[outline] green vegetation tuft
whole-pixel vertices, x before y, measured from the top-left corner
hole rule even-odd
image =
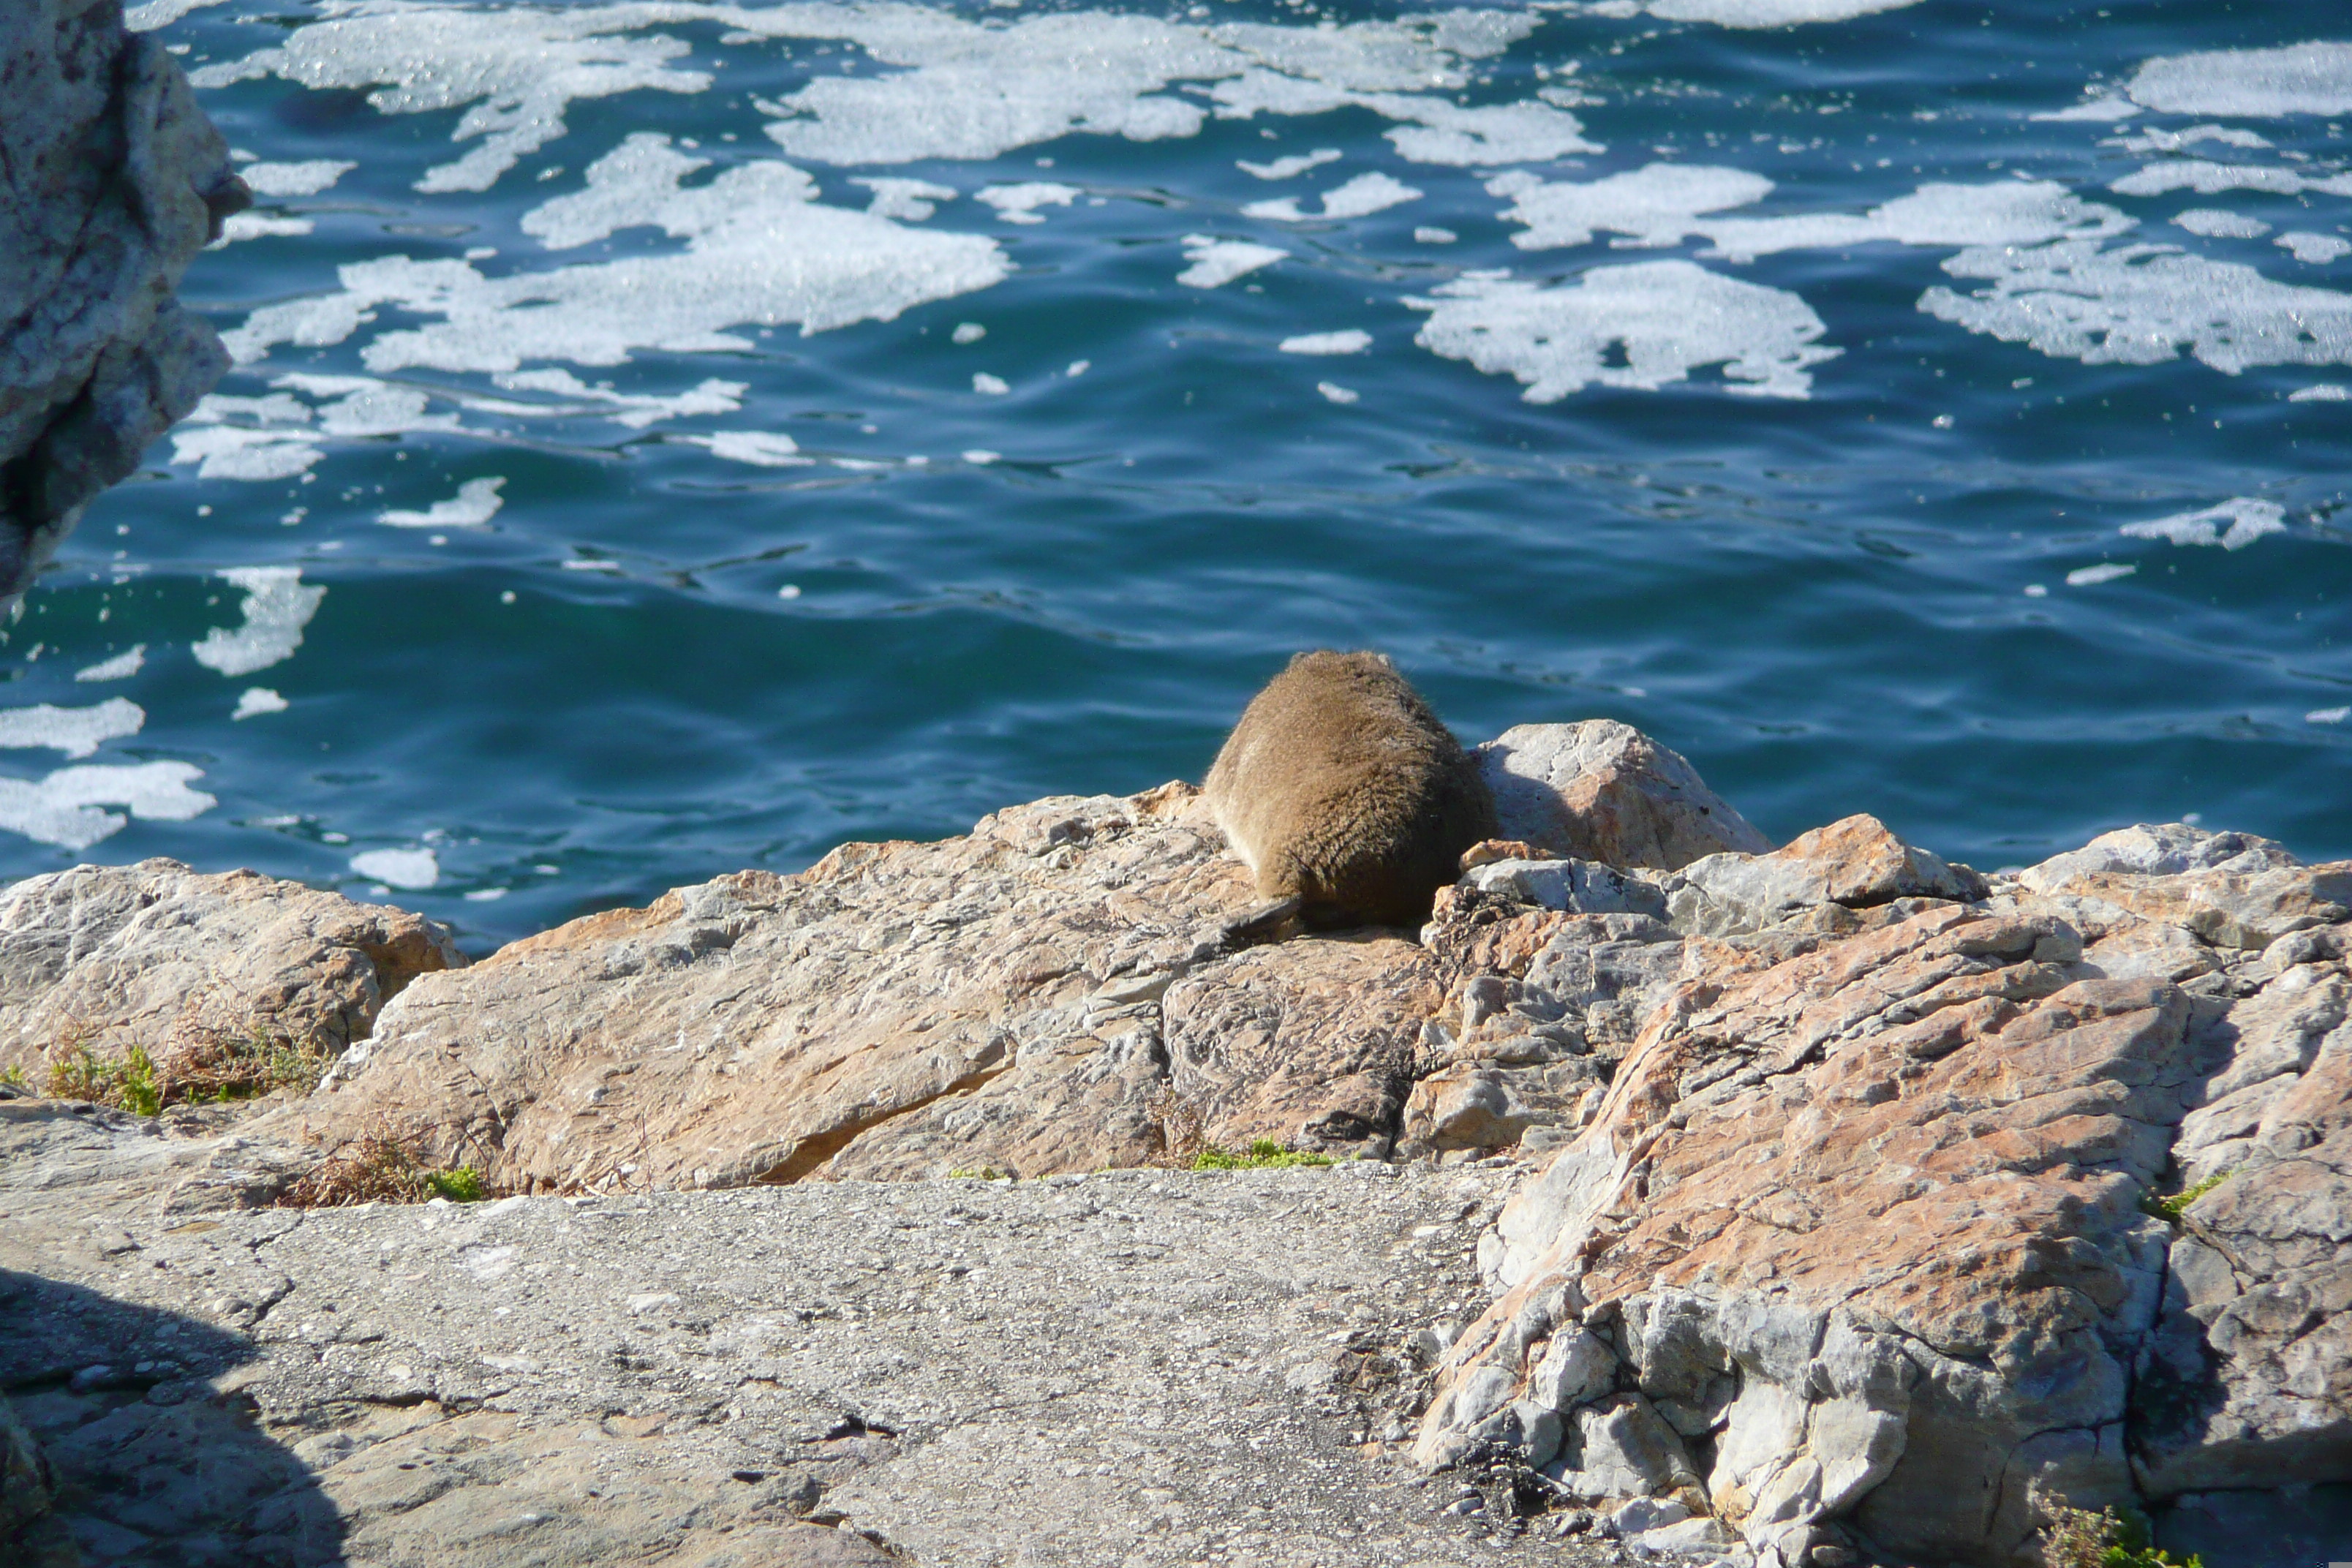
[[[1213,1145],[1204,1145],[1194,1158],[1190,1168],[1196,1171],[1271,1169],[1333,1165],[1334,1160],[1322,1153],[1287,1149],[1272,1139],[1254,1140],[1245,1152],[1238,1153]]]
[[[946,1179],[964,1179],[1013,1182],[1018,1180],[1013,1173],[1000,1170],[992,1166],[984,1165],[978,1167],[965,1167],[950,1169],[945,1173]]]
[[[423,1172],[423,1182],[435,1194],[456,1203],[471,1203],[482,1201],[488,1194],[482,1173],[472,1166],[463,1165],[451,1168]]]
[[[156,1116],[165,1101],[153,1061],[143,1047],[134,1045],[120,1057],[100,1057],[84,1041],[75,1041],[51,1058],[48,1091],[55,1098],[89,1100],[126,1110],[142,1116]]]
[[[2161,1195],[2151,1194],[2143,1198],[2143,1211],[2177,1226],[2180,1225],[2189,1207],[2223,1182],[2232,1173],[2226,1170],[2211,1174],[2178,1194]]]
[[[12,1064],[0,1070],[0,1084],[21,1092],[30,1093],[29,1082],[21,1065]]]
[[[2145,1521],[2136,1514],[2118,1515],[2112,1507],[2096,1512],[2061,1506],[2054,1509],[2043,1552],[2050,1568],[2203,1568],[2200,1557],[2193,1553],[2184,1562],[2152,1545]]]

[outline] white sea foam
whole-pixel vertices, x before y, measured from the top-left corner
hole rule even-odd
[[[377,521],[392,526],[405,528],[473,527],[486,525],[503,505],[499,491],[507,480],[502,477],[488,477],[464,481],[456,496],[436,502],[424,510],[395,509],[380,511]]]
[[[1357,403],[1361,396],[1359,392],[1328,381],[1323,381],[1317,384],[1318,392],[1328,401],[1336,405],[1346,405]]]
[[[891,320],[913,305],[991,287],[1009,273],[1002,250],[987,237],[907,228],[883,218],[814,202],[814,184],[803,172],[773,160],[735,165],[702,187],[681,183],[706,163],[674,152],[667,136],[638,133],[589,168],[587,188],[527,213],[521,226],[554,249],[587,244],[629,226],[654,225],[688,240],[684,251],[487,279],[464,260],[417,261],[401,255],[343,266],[341,295],[259,309],[225,337],[235,357],[248,363],[282,342],[317,347],[344,341],[369,313],[386,304],[442,321],[376,336],[360,357],[379,374],[419,365],[454,371],[513,371],[528,359],[617,364],[643,347],[680,353],[751,349],[751,341],[728,328],[797,323],[804,334],[868,320]]]
[[[2139,106],[2126,98],[2109,93],[2101,93],[2084,101],[2059,110],[2037,112],[2027,117],[2035,121],[2067,122],[2114,122],[2134,118],[2141,111]]]
[[[774,432],[743,431],[723,431],[707,435],[688,435],[670,438],[705,447],[720,458],[756,467],[773,468],[809,466],[814,460],[799,454],[797,444],[790,436]]]
[[[2310,177],[2288,167],[2223,163],[2200,159],[2182,159],[2149,163],[2135,174],[2111,183],[2109,189],[2124,195],[2155,195],[2187,187],[2201,195],[2239,189],[2290,195],[2309,190],[2336,195],[2352,195],[2352,174]]]
[[[1504,221],[1528,226],[1512,239],[1520,248],[1534,249],[1579,246],[1591,242],[1598,229],[1629,237],[1620,244],[1651,247],[1673,246],[1696,228],[1699,215],[1750,205],[1769,195],[1774,187],[1770,179],[1737,168],[1652,163],[1643,168],[1587,183],[1545,182],[1524,171],[1515,171],[1487,182],[1488,194],[1514,198],[1513,205],[1500,215]]]
[[[2273,243],[2290,251],[2298,261],[2315,266],[2331,262],[2352,251],[2352,243],[2340,237],[2304,231],[2292,231],[2277,236]]]
[[[1341,158],[1343,154],[1337,149],[1318,149],[1308,153],[1287,155],[1265,164],[1238,159],[1235,166],[1259,179],[1268,181],[1286,180]]]
[[[244,591],[242,625],[234,629],[214,628],[190,650],[198,662],[230,678],[248,674],[289,658],[303,640],[303,629],[314,616],[328,590],[324,585],[302,585],[299,567],[247,567],[225,570],[218,575]]]
[[[278,216],[249,211],[232,214],[224,220],[220,236],[205,248],[217,249],[236,243],[264,237],[306,236],[315,231],[315,221],[308,217]]]
[[[570,371],[559,367],[504,373],[493,376],[494,384],[506,390],[546,393],[590,407],[600,406],[615,410],[605,416],[626,427],[642,429],[670,418],[732,413],[740,409],[749,384],[709,378],[686,392],[670,395],[617,393],[608,384],[588,384]],[[523,405],[533,415],[572,412],[569,407],[550,408]],[[499,412],[509,411],[511,405],[499,405]]]
[[[874,194],[866,211],[876,216],[904,221],[924,221],[936,213],[936,204],[954,198],[958,194],[953,187],[915,178],[877,176],[854,178],[851,183],[869,188]]]
[[[1245,205],[1241,211],[1247,216],[1293,222],[1313,218],[1345,219],[1364,216],[1420,198],[1423,193],[1377,171],[1360,175],[1321,195],[1322,212],[1316,214],[1302,213],[1297,197],[1273,199]]]
[[[76,673],[76,682],[103,682],[127,679],[135,676],[142,669],[145,660],[146,644],[138,644],[124,652],[84,668]]]
[[[2102,250],[2094,240],[2068,240],[2028,248],[1984,247],[1965,250],[1942,264],[1956,278],[1987,279],[1990,287],[1967,295],[1938,286],[1922,295],[1918,307],[1931,316],[2007,341],[2029,344],[2045,354],[2093,363],[2155,364],[2173,361],[2184,348],[2211,368],[2234,374],[2254,365],[2352,363],[2352,296],[2325,289],[2278,283],[2244,265],[2180,253],[2172,247],[2138,244]]]
[[[1649,0],[1647,14],[1667,20],[1705,22],[1737,28],[1759,28],[1852,20],[1858,17],[1908,7],[1920,0]]]
[[[198,478],[260,481],[282,479],[304,473],[325,456],[310,431],[213,426],[184,426],[172,431],[173,465],[198,464]]]
[[[2084,201],[2053,181],[2011,180],[1978,184],[1931,184],[1858,216],[1826,214],[1748,219],[1721,218],[1696,226],[1714,242],[1705,253],[1741,260],[1790,249],[1830,247],[1884,240],[1916,247],[2021,247],[2061,238],[2095,239],[2119,234],[2134,226],[2134,221],[2112,206]]]
[[[1181,241],[1190,266],[1177,275],[1176,281],[1184,286],[1211,289],[1286,258],[1289,252],[1265,246],[1242,241],[1222,241],[1202,235],[1186,235]]]
[[[2207,123],[2192,126],[2176,132],[2150,126],[2133,135],[2102,142],[2101,145],[2114,145],[2129,152],[2175,152],[2207,142],[2249,149],[2266,148],[2273,143],[2253,131]]]
[[[971,378],[972,391],[984,395],[1003,395],[1010,392],[1010,384],[1001,378],[987,373],[975,373]]]
[[[2322,383],[2302,388],[2289,395],[2288,402],[2338,402],[2352,401],[2352,389],[2338,384],[2326,384]]]
[[[2069,586],[2087,586],[2117,580],[2137,574],[2137,565],[2128,563],[2108,563],[2069,571],[2064,577]]]
[[[256,163],[244,165],[236,171],[257,196],[278,198],[314,195],[332,187],[341,176],[358,166],[354,161],[311,160],[293,163]]]
[[[1279,344],[1279,351],[1287,353],[1319,356],[1349,355],[1362,353],[1370,347],[1372,340],[1369,332],[1353,329],[1319,333],[1297,335],[1285,339]]]
[[[431,847],[373,849],[352,857],[350,866],[358,875],[394,888],[411,890],[433,889],[441,878],[436,854]]]
[[[1045,220],[1035,209],[1045,205],[1066,206],[1081,193],[1078,188],[1055,182],[1029,182],[1008,185],[991,185],[975,192],[974,199],[995,209],[1005,221],[1019,224],[1038,224]]]
[[[0,748],[50,748],[76,760],[93,754],[102,742],[136,733],[143,727],[146,714],[138,704],[118,697],[89,708],[61,708],[45,703],[26,708],[0,710]]]
[[[521,158],[566,132],[563,114],[571,102],[645,89],[691,94],[711,85],[707,73],[672,68],[672,62],[691,51],[686,41],[663,35],[630,36],[625,29],[667,18],[683,20],[706,7],[651,5],[472,9],[406,0],[365,0],[339,15],[292,30],[281,44],[236,61],[203,67],[191,75],[197,87],[214,87],[275,75],[312,89],[375,89],[368,101],[382,113],[414,114],[467,108],[452,134],[453,141],[482,140],[457,161],[436,166],[415,184],[424,192],[486,191]]]
[[[2305,721],[2315,724],[2336,724],[2344,722],[2347,718],[2352,718],[2352,707],[2340,706],[2332,708],[2310,710],[2305,716]]]
[[[2247,216],[2219,209],[2195,208],[2178,213],[2171,220],[2174,225],[2192,234],[2206,237],[2257,238],[2270,232],[2272,225]]]
[[[2211,51],[2154,58],[2143,64],[2126,86],[2130,97],[2142,106],[2168,113],[2239,116],[2259,118],[2302,114],[2339,114],[2352,110],[2352,44],[2317,41],[2276,48]]]
[[[1460,237],[1454,230],[1437,226],[1417,226],[1413,232],[1413,238],[1417,243],[1431,244],[1453,244]]]
[[[1842,352],[1818,346],[1826,326],[1800,297],[1790,291],[1739,281],[1679,259],[1590,269],[1571,287],[1549,288],[1500,277],[1465,277],[1408,304],[1432,311],[1415,341],[1444,357],[1465,360],[1488,374],[1508,374],[1527,384],[1526,400],[1549,404],[1592,384],[1651,391],[1688,378],[1694,368],[1720,363],[1729,392],[1796,398],[1810,396],[1810,367]],[[1610,363],[1612,350],[1622,351],[1622,363]]]
[[[255,687],[243,691],[230,715],[232,721],[239,721],[251,717],[271,714],[287,710],[290,705],[280,694],[272,689]]]
[[[2119,531],[2128,537],[2167,540],[2177,545],[2218,547],[2233,552],[2249,546],[2264,536],[2285,531],[2283,508],[2279,504],[2260,499],[2237,497],[2204,510],[2124,525]]]
[[[136,32],[151,31],[177,21],[196,10],[226,3],[226,0],[148,0],[124,13],[126,29]]]
[[[188,787],[191,781],[204,776],[201,769],[183,762],[153,762],[141,764],[99,764],[66,767],[37,781],[0,778],[0,826],[40,842],[79,851],[109,837],[127,825],[129,817],[97,809],[101,805],[120,805],[142,820],[186,821],[217,805],[215,796]]]

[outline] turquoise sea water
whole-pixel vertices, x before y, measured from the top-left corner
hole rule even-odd
[[[384,896],[453,921],[477,948],[744,865],[795,869],[845,839],[949,835],[1005,803],[1199,778],[1246,696],[1299,647],[1385,648],[1469,741],[1524,721],[1610,715],[1670,743],[1775,838],[1859,810],[1980,867],[2029,862],[2128,820],[2188,818],[2276,836],[2310,858],[2352,855],[2346,497],[2352,352],[2352,27],[2332,5],[1672,0],[1460,12],[1218,0],[1192,6],[158,2],[133,19],[163,29],[264,196],[184,286],[241,358],[214,400],[93,510],[6,639],[0,875],[162,854]]]

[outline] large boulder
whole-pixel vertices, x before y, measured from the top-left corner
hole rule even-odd
[[[179,303],[173,293],[189,261],[250,198],[219,133],[196,108],[187,79],[159,39],[126,33],[119,0],[14,0],[0,11],[0,608],[22,593],[97,493],[131,472],[148,444],[197,403],[225,372],[229,360],[212,328]]]
[[[160,858],[126,867],[83,866],[20,881],[0,893],[0,1069],[15,1068],[37,1085],[68,1052],[115,1059],[138,1046],[166,1071],[226,1048],[283,1049],[322,1067],[370,1031],[382,1006],[419,975],[465,963],[443,928],[406,910],[363,904],[247,870],[209,876]]]
[[[1495,798],[1500,837],[1612,867],[1677,869],[1702,857],[1725,851],[1758,855],[1772,848],[1770,842],[1706,785],[1687,760],[1631,727],[1609,719],[1516,726],[1477,750],[1480,764]]]
[[[2352,1051],[2342,866],[2300,867],[2273,844],[2178,826],[2129,829],[2016,878],[1984,880],[1906,846],[1864,817],[1805,836],[1778,856],[1700,861],[1670,879],[1668,918],[1582,913],[1457,889],[1429,931],[1445,1052],[1499,1064],[1531,1033],[1615,1060],[1608,1088],[1557,1127],[1565,1146],[1516,1196],[1481,1247],[1496,1301],[1451,1350],[1416,1447],[1424,1464],[1511,1457],[1567,1500],[1620,1511],[1619,1532],[1658,1546],[1703,1518],[1790,1568],[1822,1547],[1858,1545],[1900,1559],[2011,1565],[2061,1501],[2200,1520],[2223,1491],[2352,1482]]]

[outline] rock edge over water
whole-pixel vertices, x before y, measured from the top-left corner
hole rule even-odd
[[[1481,753],[1511,838],[1480,847],[1424,929],[1238,946],[1224,924],[1255,899],[1191,786],[1014,806],[944,842],[846,846],[797,877],[748,871],[572,923],[461,967],[425,921],[245,874],[206,879],[163,862],[32,879],[0,900],[0,1059],[37,1066],[61,1021],[134,1035],[250,994],[276,1018],[354,1041],[315,1094],[272,1108],[152,1181],[154,1205],[180,1215],[262,1205],[326,1153],[386,1134],[515,1192],[615,1198],[650,1189],[805,1186],[992,1170],[1031,1176],[1182,1163],[1197,1146],[1270,1140],[1340,1157],[1441,1168],[1507,1157],[1528,1172],[1497,1215],[1465,1215],[1488,1304],[1442,1352],[1418,1425],[1373,1438],[1430,1467],[1507,1478],[1516,1505],[1591,1512],[1633,1549],[1779,1568],[1880,1560],[2000,1565],[2029,1561],[2053,1504],[2153,1508],[2173,1542],[2242,1565],[2336,1551],[2352,1480],[2352,863],[2306,867],[2273,842],[2177,825],[2126,828],[2019,874],[1980,876],[1855,816],[1773,849],[1678,757],[1621,724],[1517,729]],[[2245,1545],[2249,1499],[2270,1534]]]

